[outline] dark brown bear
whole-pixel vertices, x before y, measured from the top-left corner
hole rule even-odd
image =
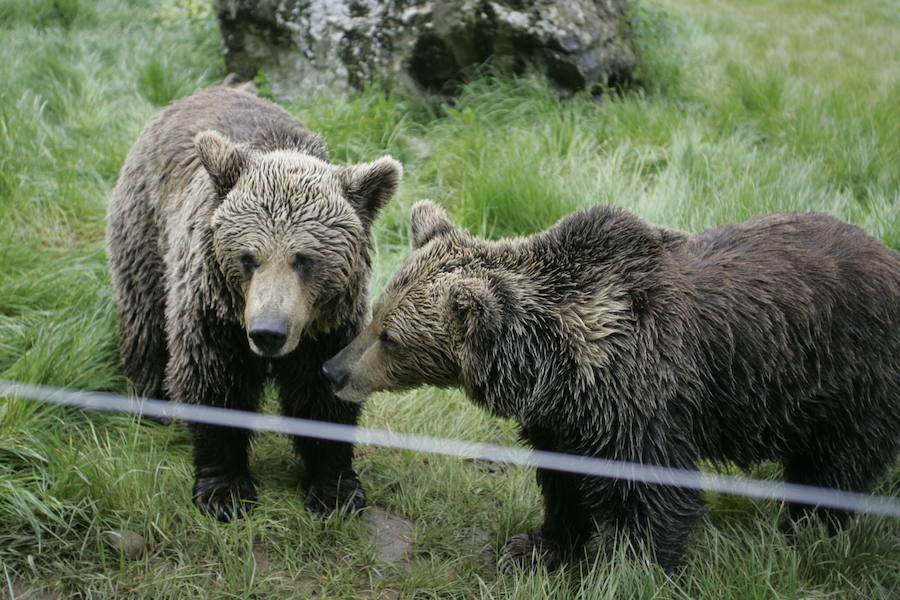
[[[545,232],[519,239],[492,241],[475,239],[452,225],[441,208],[426,202],[413,207],[412,228],[415,250],[376,303],[372,324],[323,368],[342,398],[359,401],[376,390],[399,390],[423,384],[463,387],[475,403],[521,424],[523,437],[538,449],[696,470],[698,460],[731,461],[744,468],[766,459],[781,460],[787,481],[866,492],[895,458],[900,419],[900,256],[855,227],[823,214],[772,214],[690,235],[657,227],[617,208],[596,207],[573,214]],[[650,539],[658,562],[668,570],[678,563],[693,525],[703,511],[700,491],[538,470],[537,476],[544,496],[545,521],[540,529],[512,537],[503,549],[502,563],[507,567],[540,557],[550,566],[583,545],[598,527],[613,530],[637,547]],[[789,515],[796,519],[813,508],[792,504]]]
[[[356,336],[366,309],[371,224],[382,207],[396,192],[402,167],[391,157],[343,168],[327,161],[324,142],[275,104],[231,87],[214,87],[169,105],[151,120],[129,154],[111,199],[107,234],[109,262],[119,305],[120,349],[126,372],[139,394],[192,403],[249,410],[256,409],[264,382],[271,376],[279,384],[282,412],[286,415],[355,424],[360,407],[335,398],[321,372],[322,363]],[[195,467],[194,502],[209,514],[226,521],[238,516],[256,496],[248,469],[248,431],[191,423]],[[352,466],[352,445],[296,438],[294,444],[306,465],[307,507],[318,512],[363,506],[364,496]]]

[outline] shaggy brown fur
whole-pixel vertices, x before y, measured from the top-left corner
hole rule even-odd
[[[424,384],[463,387],[475,403],[520,423],[525,440],[540,449],[690,469],[701,459],[731,461],[744,468],[767,458],[782,461],[788,481],[865,492],[895,458],[900,422],[900,256],[853,227],[823,214],[773,214],[691,235],[655,227],[620,209],[597,207],[568,216],[548,231],[525,238],[492,242],[476,239],[453,226],[438,206],[421,202],[412,211],[415,250],[376,303],[372,323],[324,368],[341,397],[359,401],[373,391],[402,389]],[[703,510],[699,491],[541,471],[536,474],[544,494],[545,520],[540,530],[512,537],[501,558],[507,567],[539,556],[552,566],[566,553],[579,548],[600,527],[611,528],[637,546],[651,539],[656,558],[667,569],[680,559],[691,528]],[[812,508],[789,506],[795,519]]]
[[[171,104],[151,120],[129,154],[110,202],[108,236],[110,268],[119,303],[120,348],[126,372],[139,394],[179,401],[255,410],[264,381],[270,374],[280,386],[283,411],[288,415],[355,424],[359,408],[334,397],[320,372],[322,362],[356,335],[367,306],[370,225],[397,188],[402,167],[390,157],[345,168],[327,162],[324,142],[273,103],[232,88],[216,86]],[[246,431],[191,424],[196,472],[194,502],[221,520],[233,519],[256,497],[247,466],[248,435]],[[310,509],[326,512],[338,506],[361,507],[364,497],[353,469],[351,445],[297,439],[294,445],[305,460]]]

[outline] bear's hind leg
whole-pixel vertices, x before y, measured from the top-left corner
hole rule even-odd
[[[870,492],[875,482],[885,471],[892,461],[885,458],[894,456],[897,448],[890,436],[863,438],[845,435],[838,437],[829,437],[830,444],[816,454],[808,453],[796,453],[787,458],[784,465],[785,480],[792,483],[864,493]],[[788,503],[788,520],[782,520],[781,529],[788,534],[794,525],[812,516],[822,519],[832,534],[836,533],[852,513],[843,510],[798,503]]]

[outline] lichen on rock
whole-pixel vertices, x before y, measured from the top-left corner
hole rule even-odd
[[[322,90],[356,90],[371,82],[389,80],[410,88],[450,94],[488,63],[499,71],[515,75],[537,74],[545,77],[562,96],[605,84],[619,85],[630,79],[635,60],[626,13],[626,0],[440,0],[216,0],[228,69],[250,79],[262,68],[279,95],[307,94]]]

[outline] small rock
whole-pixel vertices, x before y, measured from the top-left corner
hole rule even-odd
[[[473,527],[469,530],[469,534],[463,541],[464,545],[480,550],[484,548],[492,539],[492,532],[486,528],[478,527]]]
[[[0,582],[0,600],[59,600],[64,596],[49,587],[36,587],[28,585],[16,580]]]
[[[400,597],[400,593],[395,590],[382,590],[378,591],[374,590],[361,590],[358,592],[360,600],[398,600]]]
[[[256,567],[256,572],[262,574],[266,575],[270,573],[272,569],[265,547],[259,544],[254,544],[252,551]]]
[[[367,510],[364,518],[365,524],[376,546],[377,553],[380,560],[389,564],[402,564],[406,562],[405,556],[413,540],[415,530],[414,523],[402,517],[379,508],[374,507]]]
[[[294,577],[293,580],[295,584],[297,597],[306,598],[318,598],[321,591],[321,587],[319,583],[316,579],[309,577]]]
[[[507,466],[506,464],[485,459],[475,458],[465,458],[462,462],[470,463],[483,469],[489,474],[493,476],[497,476],[504,472]]]
[[[135,532],[127,530],[112,530],[105,533],[108,541],[112,547],[129,560],[136,560],[142,557],[146,550],[146,546],[144,537]]]

